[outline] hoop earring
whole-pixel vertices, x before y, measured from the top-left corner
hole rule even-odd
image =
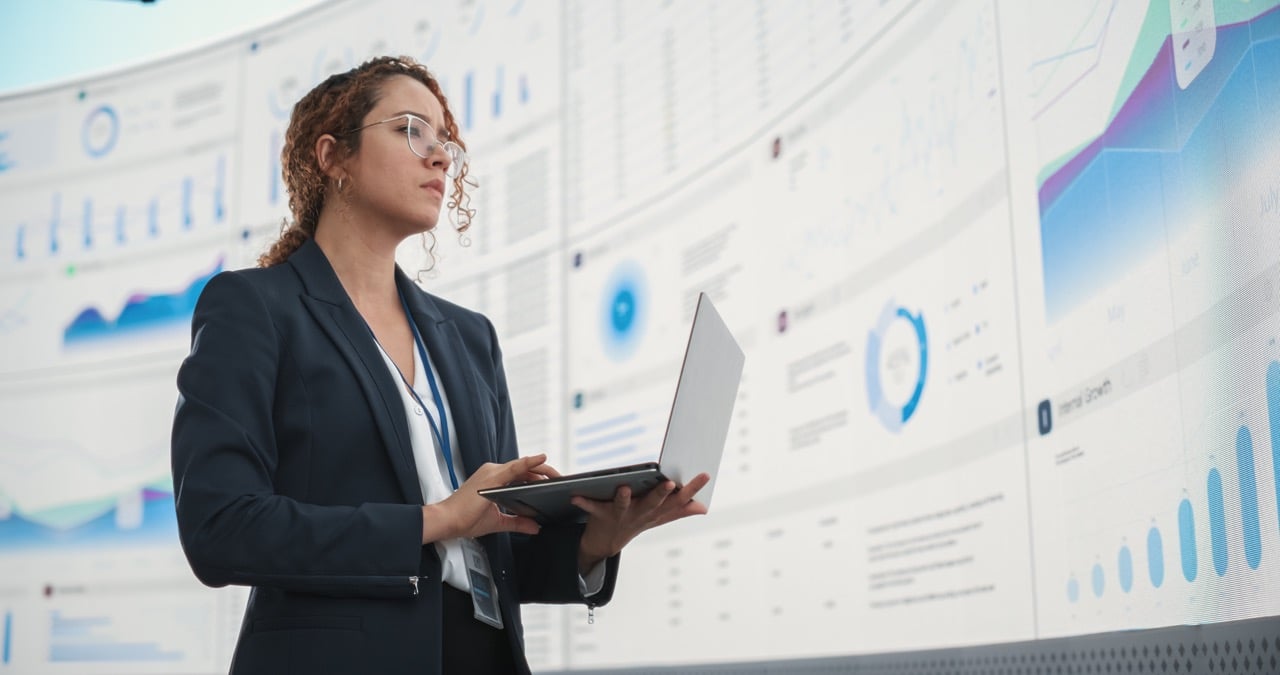
[[[339,177],[337,181],[337,188],[339,192],[343,192],[343,178]]]

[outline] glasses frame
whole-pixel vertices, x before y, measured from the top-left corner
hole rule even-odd
[[[469,158],[465,150],[452,140],[441,140],[439,135],[434,128],[425,120],[413,114],[405,113],[374,122],[346,131],[344,135],[356,133],[368,128],[403,119],[407,122],[404,134],[408,147],[413,154],[423,159],[429,159],[436,150],[443,148],[450,159],[450,163],[445,173],[452,178],[460,174],[462,168],[467,165]],[[420,153],[414,148],[411,132],[412,126],[415,122],[420,124],[430,132],[432,140],[428,144],[425,155]]]

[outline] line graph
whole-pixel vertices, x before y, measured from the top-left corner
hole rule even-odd
[[[1129,265],[1149,254],[1191,222],[1212,222],[1240,197],[1238,187],[1226,177],[1232,174],[1249,176],[1255,164],[1267,161],[1261,149],[1280,142],[1280,135],[1260,112],[1270,84],[1280,77],[1280,11],[1274,7],[1248,22],[1219,27],[1215,59],[1202,70],[1194,86],[1183,90],[1176,82],[1173,38],[1167,34],[1159,52],[1101,135],[1064,161],[1043,180],[1039,189],[1046,314],[1050,324],[1118,277]]]
[[[1099,10],[1103,9],[1102,0],[1097,0],[1088,18],[1073,37],[1066,51],[1037,59],[1031,64],[1030,69],[1038,81],[1033,86],[1031,96],[1038,101],[1048,95],[1050,99],[1040,105],[1032,115],[1033,120],[1038,119],[1046,111],[1057,103],[1095,70],[1098,66],[1116,7],[1115,0],[1105,6],[1105,14],[1101,14]],[[1060,72],[1067,68],[1080,71],[1061,88],[1046,92],[1056,81]],[[1081,35],[1087,31],[1099,16],[1103,16],[1101,26],[1094,30],[1091,41],[1083,45],[1075,46]],[[1086,59],[1083,55],[1092,55],[1092,60]]]

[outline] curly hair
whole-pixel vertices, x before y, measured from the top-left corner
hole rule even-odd
[[[326,194],[326,177],[322,172],[314,150],[317,139],[327,133],[336,135],[339,160],[359,151],[361,135],[338,133],[361,126],[363,119],[381,98],[382,85],[393,77],[408,76],[422,83],[440,102],[444,112],[444,125],[449,137],[465,150],[467,146],[459,134],[457,124],[439,84],[426,67],[407,56],[385,56],[369,60],[349,71],[332,75],[301,98],[293,108],[281,155],[283,179],[289,193],[289,206],[294,222],[284,221],[279,237],[258,260],[259,267],[268,267],[282,263],[308,239],[314,237]],[[463,234],[470,226],[474,213],[465,187],[476,184],[468,179],[468,168],[464,165],[453,179],[453,192],[446,206],[458,232]],[[423,245],[434,267],[435,234],[430,232],[431,246]]]

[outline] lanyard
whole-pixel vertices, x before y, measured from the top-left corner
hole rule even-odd
[[[460,487],[455,471],[450,442],[448,422],[442,398],[429,361],[423,340],[413,319],[406,299],[402,292],[400,296],[407,320],[413,333],[416,347],[420,356],[426,374],[440,422],[438,429],[435,420],[427,411],[425,404],[396,365],[396,370],[412,397],[422,409],[429,422],[431,430],[442,450],[452,486],[455,491]]]

